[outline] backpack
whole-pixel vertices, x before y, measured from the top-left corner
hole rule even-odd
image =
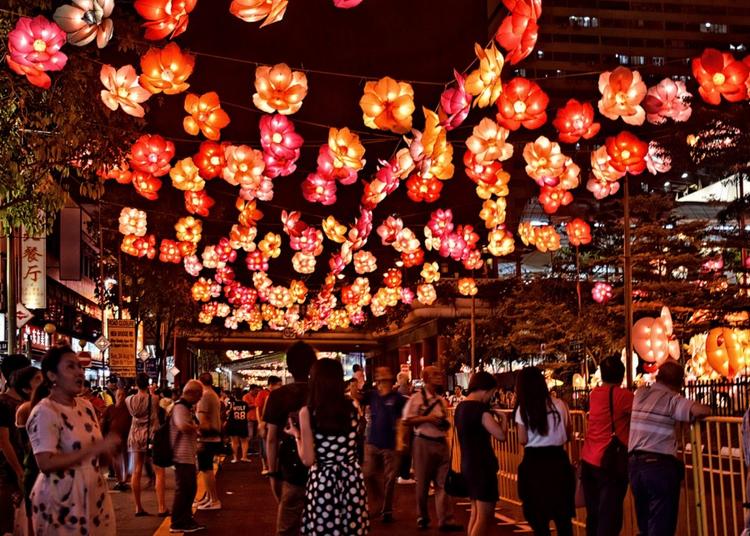
[[[154,465],[165,468],[174,465],[173,453],[173,447],[171,443],[171,411],[163,423],[155,430],[153,436],[151,450],[152,461]],[[179,401],[174,404],[182,404],[188,406],[183,401]],[[179,430],[177,437],[179,439]]]

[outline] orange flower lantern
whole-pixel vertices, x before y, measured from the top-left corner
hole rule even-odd
[[[433,285],[429,283],[425,283],[417,286],[417,300],[422,304],[427,306],[431,305],[435,302],[437,298],[437,294],[435,289]]]
[[[560,247],[560,236],[556,231],[552,225],[545,225],[535,228],[535,242],[534,244],[539,251],[543,253],[550,251],[557,251]]]
[[[226,162],[224,154],[224,145],[213,141],[205,141],[200,144],[199,151],[193,157],[194,162],[199,169],[201,177],[208,181],[221,175]]]
[[[124,235],[120,246],[120,250],[124,253],[128,255],[134,256],[138,256],[139,250],[135,247],[134,243],[139,237],[132,235]]]
[[[450,179],[455,171],[452,163],[453,147],[447,140],[447,130],[440,123],[439,115],[423,107],[423,113],[425,117],[425,128],[411,143],[409,151],[421,146],[422,152],[420,160],[421,166],[421,175],[426,178],[436,178],[442,180]]]
[[[678,359],[680,355],[679,343],[673,335],[673,325],[671,315],[668,307],[662,307],[660,318],[645,317],[640,319],[633,325],[632,334],[632,342],[634,349],[641,358],[648,363],[655,363],[657,368],[669,358]]]
[[[225,148],[226,165],[223,169],[222,176],[225,181],[234,186],[240,185],[243,188],[248,187],[252,187],[260,181],[265,167],[265,165],[262,152],[245,145],[230,145]]]
[[[189,241],[181,241],[176,244],[181,258],[193,255],[197,252],[197,244]]]
[[[612,159],[607,150],[606,146],[602,146],[591,153],[591,170],[596,179],[601,182],[609,182],[614,183],[625,175],[625,172],[615,168],[612,164]]]
[[[479,44],[475,44],[475,53],[479,62],[479,67],[468,75],[465,82],[465,89],[471,95],[477,97],[473,102],[473,106],[486,107],[494,104],[502,93],[502,87],[501,74],[504,62],[503,56],[492,43],[489,48],[483,49]]]
[[[266,259],[278,258],[281,252],[281,236],[272,232],[268,232],[258,244],[258,248],[263,254]]]
[[[247,252],[255,251],[257,245],[254,243],[257,233],[257,227],[249,227],[235,224],[231,227],[229,238],[231,247],[235,249],[242,249]]]
[[[185,111],[190,115],[184,118],[183,123],[184,130],[189,134],[193,135],[197,135],[200,130],[207,139],[215,141],[220,138],[220,130],[228,125],[230,121],[229,117],[220,105],[218,94],[214,92],[209,92],[200,96],[190,93],[186,96],[184,106]]]
[[[169,36],[171,40],[180,35],[187,29],[189,14],[195,7],[197,0],[136,0],[134,6],[136,10],[147,22],[142,25],[146,29],[144,37],[149,40],[160,40]]]
[[[146,212],[133,208],[124,207],[121,211],[118,222],[119,224],[119,232],[124,235],[132,235],[136,237],[140,237],[145,236],[147,229],[147,216]]]
[[[301,304],[305,302],[307,297],[308,289],[304,281],[298,280],[292,280],[289,289],[291,294],[293,298],[296,303]]]
[[[201,190],[196,192],[186,191],[184,195],[185,197],[185,206],[189,213],[204,217],[208,217],[210,209],[214,204],[216,202],[203,190]]]
[[[541,188],[538,200],[544,211],[548,214],[555,213],[562,206],[567,206],[572,202],[573,198],[572,194],[567,190],[559,186],[552,186],[544,185]]]
[[[250,227],[256,226],[258,221],[262,219],[264,215],[261,211],[257,209],[257,205],[256,201],[245,201],[239,198],[236,203],[236,207],[240,212],[238,218],[238,222],[242,225]]]
[[[469,277],[470,278],[460,278],[457,283],[458,291],[461,295],[466,296],[474,296],[478,293],[478,289],[476,283],[474,279]]]
[[[645,120],[645,110],[640,105],[647,93],[647,88],[640,75],[637,71],[632,71],[624,67],[617,67],[614,71],[602,73],[599,78],[598,87],[602,96],[598,103],[598,107],[601,114],[611,120],[615,120],[621,117],[626,124],[633,125],[642,125]]]
[[[570,244],[577,247],[581,245],[585,245],[591,243],[592,240],[590,226],[583,220],[579,218],[575,218],[566,224],[566,231]]]
[[[140,171],[134,171],[132,174],[132,184],[137,193],[143,197],[151,201],[158,199],[158,192],[162,185],[162,181],[150,174]]]
[[[390,268],[384,273],[383,280],[385,285],[389,288],[396,288],[401,286],[402,280],[402,275],[401,271],[395,268]]]
[[[413,88],[409,83],[399,82],[389,77],[384,77],[376,82],[371,80],[365,84],[364,94],[359,103],[363,113],[364,124],[368,127],[374,129],[387,130],[400,134],[407,133],[412,127],[412,115],[415,109]]]
[[[170,141],[168,141],[159,135],[152,135],[146,134],[139,137],[132,146],[129,155],[129,160],[131,167],[135,170],[150,174],[156,177],[162,176],[168,173],[170,169],[170,162],[175,154],[175,145]]]
[[[437,262],[430,263],[425,263],[419,275],[424,279],[425,283],[432,283],[437,282],[440,278],[439,266]]]
[[[407,194],[410,199],[415,202],[423,202],[430,203],[438,200],[443,186],[442,182],[435,178],[425,179],[418,175],[414,175],[406,181],[407,190]]]
[[[272,66],[260,66],[256,68],[255,79],[255,86],[256,92],[253,96],[253,102],[257,108],[268,113],[278,112],[283,115],[289,115],[295,113],[301,108],[303,100],[307,93],[308,87],[306,75],[302,72],[292,70],[288,65],[283,63]]]
[[[541,136],[533,142],[527,143],[524,148],[523,155],[527,165],[525,168],[527,174],[541,186],[547,185],[554,186],[559,183],[559,178],[564,171],[567,158],[561,151],[559,144],[555,142],[551,142],[548,138]]]
[[[498,113],[496,117],[498,123],[508,129],[516,130],[522,126],[530,130],[541,127],[547,120],[546,108],[549,102],[549,98],[536,83],[518,76],[507,83],[497,101]]]
[[[365,161],[363,158],[365,152],[365,148],[360,141],[358,135],[345,128],[340,129],[332,128],[329,130],[328,145],[333,162],[334,168],[348,168],[357,171],[364,167]]]
[[[515,242],[512,233],[506,230],[503,225],[488,232],[488,243],[487,250],[494,256],[504,256],[512,253],[515,249]]]
[[[538,35],[538,26],[537,21],[541,13],[541,0],[503,0],[504,5],[512,12],[502,22],[495,35],[495,39],[507,52],[507,61],[514,65],[527,57],[533,49],[537,41]]]
[[[646,162],[645,158],[648,153],[648,144],[629,132],[624,131],[613,137],[608,137],[606,141],[606,149],[607,153],[611,159],[610,162],[611,166],[618,171],[633,174],[641,174],[646,168]]]
[[[99,170],[98,175],[105,180],[113,179],[120,184],[130,184],[132,181],[132,173],[127,162],[123,161],[118,164],[110,167],[108,166]]]
[[[230,6],[230,12],[235,16],[246,22],[255,22],[263,20],[260,28],[282,20],[288,4],[288,0],[233,0]]]
[[[327,238],[332,241],[338,243],[345,243],[347,228],[338,222],[335,217],[331,215],[322,221],[322,228]]]
[[[54,21],[59,25],[62,30],[68,34],[67,39],[69,43],[78,46],[84,46],[95,40],[98,48],[105,47],[113,35],[113,22],[110,18],[115,4],[114,0],[74,0],[73,5],[66,4],[57,8],[53,16]]]
[[[142,57],[140,62],[142,73],[140,79],[141,86],[154,94],[162,92],[168,95],[178,94],[190,88],[186,81],[192,73],[195,62],[194,56],[182,52],[177,43],[169,43],[164,49],[150,48]]]
[[[735,330],[727,327],[718,327],[709,331],[705,344],[707,360],[713,369],[722,376],[730,378],[742,371],[748,366],[744,353],[744,350]]]
[[[507,204],[505,198],[500,197],[496,200],[488,199],[483,204],[479,216],[485,222],[485,226],[488,230],[504,223],[506,218],[506,208]]]
[[[508,184],[511,176],[506,172],[501,170],[496,175],[498,180],[492,184],[483,182],[479,182],[475,190],[478,197],[485,200],[489,199],[493,196],[504,197],[509,195],[509,191]]]
[[[407,251],[403,251],[401,254],[401,260],[405,268],[415,267],[424,262],[424,251],[420,248],[416,249]]]
[[[202,221],[191,216],[187,216],[179,219],[175,225],[177,239],[180,241],[190,242],[196,244],[201,241],[202,227]]]
[[[204,189],[205,185],[205,181],[200,177],[198,169],[190,156],[177,162],[173,168],[169,172],[172,183],[176,189],[184,191],[199,191]]]
[[[133,245],[136,248],[138,257],[145,257],[151,260],[156,257],[156,239],[154,235],[148,235],[144,237],[138,237],[134,240]]]
[[[580,183],[579,177],[580,175],[580,167],[569,157],[566,161],[564,170],[559,179],[559,187],[566,190],[572,190],[578,187]]]
[[[297,272],[301,274],[312,274],[315,270],[316,262],[316,258],[311,254],[307,254],[297,251],[292,258],[293,269]]]
[[[353,260],[356,273],[361,275],[375,271],[377,268],[377,262],[375,256],[371,253],[364,250],[359,250],[353,256]]]
[[[481,165],[482,164],[486,165],[494,161],[503,161],[509,159],[513,154],[513,146],[506,142],[509,132],[507,129],[500,126],[490,118],[484,118],[474,128],[470,137],[466,141],[466,145],[468,149],[474,156],[474,162]]]
[[[574,99],[570,99],[563,108],[558,109],[553,125],[559,133],[559,141],[566,143],[574,143],[578,142],[580,138],[589,139],[593,138],[600,130],[600,124],[594,121],[594,110],[590,103],[581,103]]]
[[[180,263],[182,259],[178,244],[174,240],[163,239],[160,244],[159,251],[159,261],[167,263]]]
[[[110,65],[102,65],[100,72],[100,79],[105,88],[100,94],[103,102],[109,109],[116,111],[120,106],[126,114],[136,117],[143,117],[145,112],[140,103],[144,102],[150,98],[151,93],[140,86],[136,72],[132,65],[126,65],[117,70]]]
[[[211,282],[205,278],[201,277],[193,285],[191,289],[191,294],[194,301],[199,302],[206,302],[210,301],[211,297]]]
[[[700,58],[692,59],[692,72],[699,85],[699,92],[704,101],[714,105],[720,104],[722,95],[728,102],[738,102],[748,98],[748,91],[746,83],[750,74],[750,68],[747,64],[736,60],[730,53],[723,53],[715,49],[709,48],[704,51]]]

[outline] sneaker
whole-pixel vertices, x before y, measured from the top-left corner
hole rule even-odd
[[[210,498],[206,495],[204,495],[201,499],[195,500],[192,505],[192,508],[197,508],[202,505],[208,503],[210,503]]]
[[[266,469],[264,469],[261,471],[261,475],[263,476],[267,476],[268,475],[270,471]]]
[[[233,459],[229,462],[233,464],[238,462],[240,460],[236,459]]]
[[[242,462],[252,462],[252,460],[246,457],[241,459]]]
[[[191,533],[200,531],[206,529],[206,526],[200,525],[196,523],[191,524],[184,527],[175,526],[171,526],[169,532],[172,533]]]
[[[462,532],[465,530],[464,529],[463,525],[456,524],[452,523],[447,523],[440,526],[439,527],[439,531],[442,532]]]
[[[209,501],[202,504],[197,507],[198,510],[203,511],[220,510],[222,509],[222,505],[221,501]]]
[[[397,483],[401,485],[409,485],[414,484],[417,482],[415,480],[410,478],[406,479],[400,477],[397,479]]]
[[[428,528],[430,522],[428,518],[418,518],[417,523],[417,528],[421,530],[424,530]]]

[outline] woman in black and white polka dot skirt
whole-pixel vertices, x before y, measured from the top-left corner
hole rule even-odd
[[[298,421],[292,417],[285,431],[296,438],[301,460],[311,468],[306,489],[306,499],[301,532],[307,536],[361,536],[369,533],[369,522],[366,490],[361,467],[357,457],[357,433],[358,415],[351,401],[345,397],[343,371],[340,362],[332,359],[320,359],[314,365],[310,374],[308,404],[299,411]]]

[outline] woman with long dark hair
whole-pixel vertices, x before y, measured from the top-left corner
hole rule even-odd
[[[78,535],[84,533],[93,536],[112,536],[116,535],[115,516],[106,483],[101,474],[98,461],[100,455],[112,452],[118,439],[110,436],[103,439],[95,412],[90,403],[79,396],[83,390],[84,375],[76,354],[68,347],[54,347],[47,352],[42,361],[43,382],[35,391],[32,401],[32,409],[26,427],[40,473],[31,492],[33,529],[36,536]]]
[[[523,459],[518,469],[518,491],[523,504],[524,515],[536,535],[550,535],[549,523],[554,520],[558,536],[572,536],[572,519],[575,514],[575,475],[564,446],[570,438],[571,424],[567,405],[560,399],[551,397],[542,372],[537,367],[526,367],[519,373],[516,386],[517,404],[515,410],[515,420],[518,430],[519,442],[525,446]]]
[[[296,438],[300,459],[311,468],[306,488],[306,501],[303,516],[301,533],[305,535],[325,536],[335,534],[343,536],[366,535],[369,531],[369,522],[366,490],[362,470],[357,457],[357,413],[352,401],[345,396],[343,369],[339,361],[331,359],[320,359],[313,365],[308,386],[309,394],[307,405],[300,410],[297,423],[292,416],[286,431]]]

